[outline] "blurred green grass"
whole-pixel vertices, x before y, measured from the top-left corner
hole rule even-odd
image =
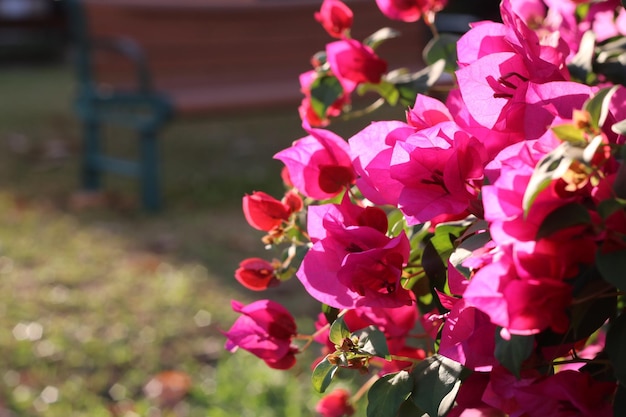
[[[218,330],[226,330],[235,318],[228,305],[231,297],[248,302],[259,296],[238,287],[231,276],[239,261],[247,256],[264,255],[259,234],[247,226],[239,208],[242,194],[257,189],[280,193],[279,166],[270,156],[301,135],[295,111],[280,110],[251,114],[225,115],[208,119],[174,122],[162,133],[162,146],[165,211],[151,216],[138,209],[136,181],[122,177],[106,176],[107,203],[85,210],[74,201],[79,188],[80,132],[72,113],[73,81],[70,68],[60,67],[2,69],[0,78],[0,292],[0,416],[156,416],[160,415],[217,416],[250,416],[309,415],[313,403],[307,374],[297,369],[290,375],[300,384],[287,383],[287,376],[267,368],[262,362],[242,351],[232,355],[222,350],[224,340]],[[192,393],[170,414],[147,397],[142,389],[156,373],[172,369],[187,373],[192,378]],[[114,154],[131,155],[135,142],[130,132],[110,131],[108,147]],[[299,290],[293,282],[268,295],[280,299]]]
[[[306,296],[296,279],[264,294],[252,293],[238,286],[232,275],[240,260],[252,256],[272,257],[261,247],[261,233],[249,227],[241,214],[241,196],[259,189],[279,197],[283,191],[279,174],[281,166],[271,156],[304,134],[295,108],[246,111],[191,120],[175,120],[161,133],[164,210],[156,215],[145,214],[138,206],[136,181],[125,177],[105,176],[106,200],[87,209],[79,198],[80,129],[71,111],[74,87],[71,69],[63,66],[0,69],[0,289],[0,416],[170,416],[309,416],[318,397],[310,387],[310,360],[320,353],[314,347],[290,373],[269,370],[262,362],[241,350],[234,355],[224,352],[221,331],[227,329],[235,318],[228,301],[233,298],[246,302],[265,297],[277,300],[295,312],[303,333],[310,332],[319,307]],[[153,375],[172,368],[190,375],[192,391],[173,411],[162,407],[147,397],[143,389]],[[109,130],[107,148],[116,155],[133,155],[136,141],[131,132]],[[346,138],[369,122],[361,120],[339,125],[338,132]],[[401,117],[401,110],[382,113],[379,118]]]

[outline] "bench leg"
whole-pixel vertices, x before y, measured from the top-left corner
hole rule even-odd
[[[83,159],[82,174],[83,186],[86,190],[93,191],[100,189],[101,185],[101,174],[97,164],[97,160],[100,154],[101,148],[101,135],[99,123],[92,121],[86,121],[84,124],[84,140]]]
[[[140,151],[141,155],[140,168],[141,195],[144,208],[150,211],[156,211],[160,209],[161,203],[159,169],[159,161],[157,137],[155,130],[141,131],[141,147]]]

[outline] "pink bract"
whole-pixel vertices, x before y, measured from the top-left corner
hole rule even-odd
[[[295,355],[298,349],[291,345],[292,338],[297,333],[295,321],[290,312],[278,303],[270,300],[259,300],[248,305],[244,305],[237,301],[231,300],[233,310],[241,314],[229,330],[223,334],[227,337],[225,348],[232,352],[240,348],[248,351],[266,362],[268,366],[278,369],[289,369],[295,364]]]
[[[460,299],[455,303],[450,312],[446,315],[441,334],[440,346],[438,353],[456,361],[470,369],[477,371],[488,371],[498,363],[494,355],[496,326],[490,320],[489,316],[476,308],[468,306],[464,299]]]
[[[332,42],[326,45],[326,50],[327,58],[331,71],[338,79],[346,93],[350,93],[354,91],[357,86],[362,83],[371,83],[376,84],[380,83],[382,77],[387,71],[387,63],[376,55],[372,48],[353,39],[349,39]]]
[[[239,267],[235,272],[235,278],[240,284],[249,289],[255,291],[261,291],[280,283],[275,274],[274,267],[270,262],[260,258],[248,258],[239,263]]]
[[[452,116],[445,104],[435,98],[430,97],[422,94],[418,94],[413,107],[406,112],[406,118],[409,125],[417,130],[421,130],[427,128],[432,127],[440,123],[453,120]]]
[[[330,393],[322,398],[317,404],[315,408],[316,412],[322,417],[343,417],[352,415],[355,411],[350,402],[350,394],[345,390],[340,388],[334,390]]]
[[[353,163],[356,173],[360,176],[357,180],[357,186],[364,196],[375,204],[384,205],[397,205],[399,196],[402,189],[402,184],[390,176],[390,164],[394,145],[396,140],[403,140],[415,131],[414,129],[405,123],[398,121],[390,121],[388,122],[375,122],[359,132],[349,139],[349,143],[353,159]]]
[[[359,307],[349,311],[344,317],[345,322],[351,331],[355,331],[366,327],[373,324],[389,338],[403,338],[413,330],[418,319],[418,311],[413,304],[393,308]]]
[[[282,161],[288,169],[290,180],[297,190],[306,196],[321,200],[332,198],[355,182],[355,175],[349,154],[350,150],[347,142],[331,131],[304,126],[310,135],[295,141],[291,147],[277,153],[274,158]]]
[[[288,220],[291,213],[291,210],[289,206],[271,196],[266,193],[257,191],[250,195],[244,196],[242,202],[244,215],[249,225],[259,230],[269,231],[278,227],[284,222]]]
[[[483,146],[480,142],[463,131],[453,122],[443,122],[433,127],[421,130],[410,136],[404,142],[397,142],[394,148],[390,166],[391,177],[403,185],[398,201],[398,206],[406,216],[408,224],[422,223],[440,215],[455,215],[467,211],[471,201],[477,198],[482,181],[484,164],[486,159],[486,154]]]
[[[321,6],[320,11],[315,13],[314,17],[333,38],[341,38],[345,36],[346,32],[351,29],[353,21],[353,14],[351,9],[346,4],[339,0],[324,0]]]
[[[546,416],[567,417],[573,416],[588,417],[607,417],[614,416],[610,402],[611,396],[616,387],[615,383],[595,380],[589,374],[575,371],[563,371],[546,377],[538,373],[527,373],[518,379],[503,368],[499,367],[491,371],[490,380],[482,397],[484,402],[503,411],[512,417],[542,417]]]
[[[559,279],[545,275],[524,279],[518,276],[514,266],[513,248],[508,247],[503,249],[492,263],[481,268],[475,273],[464,294],[464,299],[468,304],[487,314],[490,318],[491,322],[506,329],[513,334],[536,334],[548,328],[560,333],[566,332],[569,324],[569,320],[566,311],[572,300],[572,287]]]
[[[381,12],[391,19],[409,22],[414,22],[420,19],[423,14],[430,13],[434,13],[440,11],[446,4],[448,0],[375,0]]]
[[[309,207],[309,219],[313,245],[306,255],[296,275],[311,296],[321,302],[337,308],[353,308],[361,306],[378,307],[397,307],[413,304],[410,293],[400,286],[400,278],[410,250],[408,239],[403,231],[399,236],[390,238],[382,231],[378,219],[372,224],[367,221],[376,217],[354,215],[355,211],[365,213],[366,209],[355,206],[345,197],[341,205],[331,204]]]

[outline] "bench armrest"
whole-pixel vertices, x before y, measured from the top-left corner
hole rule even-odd
[[[138,85],[141,92],[148,92],[152,90],[152,78],[149,69],[148,63],[143,48],[135,41],[132,38],[120,36],[113,38],[97,38],[91,40],[91,46],[94,48],[105,50],[117,53],[131,61],[135,66]]]

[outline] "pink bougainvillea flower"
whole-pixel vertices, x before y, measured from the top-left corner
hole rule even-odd
[[[289,209],[291,213],[296,213],[301,211],[304,207],[304,203],[301,197],[297,192],[293,190],[289,190],[281,200],[282,203],[286,205]]]
[[[609,109],[609,113],[606,121],[602,127],[603,131],[607,136],[610,143],[624,144],[626,141],[626,137],[617,134],[611,130],[611,126],[616,123],[626,119],[626,107],[622,104],[626,102],[626,87],[620,85],[611,98]],[[624,9],[624,13],[626,16],[626,9]],[[624,24],[626,27],[626,20]]]
[[[498,363],[494,356],[496,327],[491,321],[488,315],[476,308],[468,306],[465,300],[459,299],[446,316],[441,335],[440,345],[438,353],[452,359],[474,371],[488,371]]]
[[[440,123],[453,120],[452,116],[445,104],[435,98],[427,96],[422,94],[418,94],[414,106],[407,111],[406,114],[407,123],[418,131],[427,128],[432,127]]]
[[[375,0],[382,13],[391,19],[409,22],[414,22],[420,19],[423,14],[438,12],[445,7],[447,0]]]
[[[320,414],[321,417],[341,417],[353,415],[355,411],[350,402],[350,395],[348,391],[338,388],[322,398],[317,404],[315,408],[316,412]]]
[[[503,411],[492,407],[487,404],[481,399],[486,388],[490,380],[489,373],[472,372],[464,381],[459,390],[455,401],[456,405],[447,415],[447,417],[507,417]]]
[[[390,164],[394,145],[397,140],[403,140],[415,131],[411,126],[399,121],[387,121],[385,122],[374,122],[369,125],[349,139],[349,143],[353,159],[353,163],[356,173],[360,176],[357,180],[357,186],[366,198],[378,205],[390,205],[397,206],[398,198],[403,187],[401,183],[390,176]]]
[[[482,182],[486,154],[483,145],[475,138],[463,131],[453,122],[444,122],[430,128],[421,130],[410,136],[405,141],[396,143],[391,161],[390,173],[391,177],[404,185],[398,200],[398,205],[406,217],[409,224],[421,223],[443,214],[454,215],[467,211],[471,201],[476,199]]]
[[[329,204],[309,207],[309,217],[307,226],[313,245],[306,255],[296,275],[311,296],[321,302],[337,308],[354,308],[359,306],[382,307],[397,307],[413,303],[410,293],[400,285],[401,272],[407,262],[410,249],[408,239],[403,231],[399,236],[391,238],[386,235],[387,227],[381,220],[384,215],[381,209],[374,207],[364,208],[353,205],[345,196],[341,204]]]
[[[362,306],[348,311],[344,316],[344,320],[346,324],[351,331],[355,331],[371,325],[375,326],[385,334],[388,339],[404,339],[415,327],[419,316],[417,308],[413,305],[405,305],[395,308],[386,308]]]
[[[536,122],[531,115],[526,117],[527,106],[548,108],[550,103],[528,101],[527,92],[530,83],[543,84],[554,82],[569,81],[569,75],[565,62],[569,49],[558,36],[539,38],[514,11],[509,1],[503,1],[501,7],[504,24],[490,22],[477,25],[461,38],[458,49],[459,69],[456,73],[462,99],[472,120],[485,128],[497,131],[502,134],[515,135],[520,140],[524,138],[536,138],[549,127],[550,121],[540,120]],[[532,137],[524,131],[530,128],[534,128]],[[574,89],[577,85],[572,82],[570,88]],[[576,103],[569,107],[570,114]],[[551,96],[555,100],[561,96]],[[551,112],[559,112],[559,108]]]
[[[235,278],[240,284],[249,289],[255,291],[261,291],[273,286],[278,285],[280,281],[276,278],[274,267],[270,262],[260,258],[248,258],[240,262],[239,267],[235,272]]]
[[[511,146],[512,152],[505,148],[502,153],[507,156],[502,160],[497,156],[495,162],[500,165],[500,169],[494,169],[490,178],[493,184],[482,187],[482,197],[484,208],[485,219],[490,222],[490,230],[493,240],[499,245],[514,243],[521,241],[534,241],[540,225],[548,214],[557,208],[574,200],[558,198],[553,184],[538,195],[528,213],[524,214],[523,199],[535,166],[546,155],[546,150],[540,146],[542,141],[548,145],[557,143],[553,135],[547,134],[539,141],[528,141]],[[486,170],[490,171],[489,165]]]
[[[244,215],[249,225],[258,230],[269,231],[279,227],[283,222],[288,220],[292,211],[289,206],[266,193],[257,191],[250,195],[243,196],[243,209]]]
[[[519,277],[515,268],[512,247],[505,247],[498,253],[493,262],[481,268],[475,273],[466,290],[463,297],[468,306],[473,306],[490,317],[491,322],[506,329],[512,334],[520,334],[525,335],[536,334],[550,327],[555,333],[565,333],[569,325],[567,311],[572,299],[572,287],[557,277],[549,276],[547,272],[543,275],[524,279]]]
[[[473,307],[468,306],[467,302],[462,298],[469,281],[449,263],[448,270],[448,285],[453,296],[438,293],[443,306],[451,311],[442,316],[443,324],[441,331],[440,345],[438,353],[456,361],[473,370],[484,372],[489,370],[498,363],[494,356],[495,340],[493,336],[496,331],[496,327],[490,320],[487,314]]]
[[[568,417],[572,415],[572,410],[575,410],[576,415],[586,417],[608,417],[613,416],[611,398],[617,386],[614,382],[594,380],[589,373],[569,370],[550,375],[523,389],[517,395],[521,407],[529,417],[551,416],[562,417]]]
[[[416,97],[415,105],[406,113],[407,123],[395,121],[374,122],[350,138],[349,142],[355,170],[359,176],[357,180],[357,185],[364,196],[369,200],[378,205],[398,205],[398,199],[403,188],[403,184],[391,176],[390,167],[394,146],[399,142],[405,141],[413,134],[421,130],[432,127],[440,123],[452,120],[450,113],[445,105],[439,100],[420,94]]]
[[[613,415],[611,399],[616,387],[616,383],[596,380],[588,373],[568,370],[545,376],[535,372],[523,372],[520,380],[502,367],[497,367],[490,373],[490,380],[482,397],[484,402],[501,410],[513,417],[541,417],[545,416],[568,417],[572,416],[591,417],[608,417]]]
[[[491,128],[487,128],[476,121],[470,113],[464,102],[459,89],[454,89],[449,93],[446,101],[446,105],[449,110],[454,116],[454,121],[458,124],[460,128],[476,138],[482,143],[486,150],[487,160],[491,160],[504,148],[525,139],[523,132],[512,130],[501,131]]]
[[[295,188],[307,197],[322,200],[334,197],[354,183],[356,178],[349,154],[350,150],[346,141],[331,131],[304,126],[309,135],[294,142],[292,146],[277,153],[274,158],[281,160],[288,169],[289,177]]]
[[[314,14],[315,18],[332,37],[337,38],[343,38],[347,32],[351,29],[353,21],[353,12],[346,4],[339,0],[324,0],[319,11]]]
[[[338,79],[346,93],[352,93],[359,84],[366,83],[378,84],[387,70],[387,62],[377,56],[372,48],[354,39],[347,39],[333,42],[327,44],[326,49],[327,58],[331,71]]]
[[[571,119],[573,115],[573,110],[582,108],[585,101],[590,98],[593,92],[592,88],[583,84],[567,81],[556,81],[541,84],[529,82],[527,88],[524,101],[526,103],[524,115],[524,132],[527,139],[536,139],[541,137],[545,133],[555,120],[562,119]]]
[[[229,330],[223,334],[228,338],[224,348],[232,352],[240,348],[248,351],[266,362],[268,366],[277,369],[289,369],[296,363],[295,354],[299,351],[291,343],[292,339],[297,333],[295,320],[289,311],[281,305],[271,300],[259,300],[248,305],[244,305],[232,299],[231,303],[233,310],[241,314]]]
[[[610,0],[601,2],[590,2],[589,9],[583,21],[578,25],[581,29],[586,30],[591,29],[596,37],[597,42],[602,42],[613,37],[626,34],[626,27],[620,25],[620,18],[623,19],[624,8],[622,8],[617,0]]]

